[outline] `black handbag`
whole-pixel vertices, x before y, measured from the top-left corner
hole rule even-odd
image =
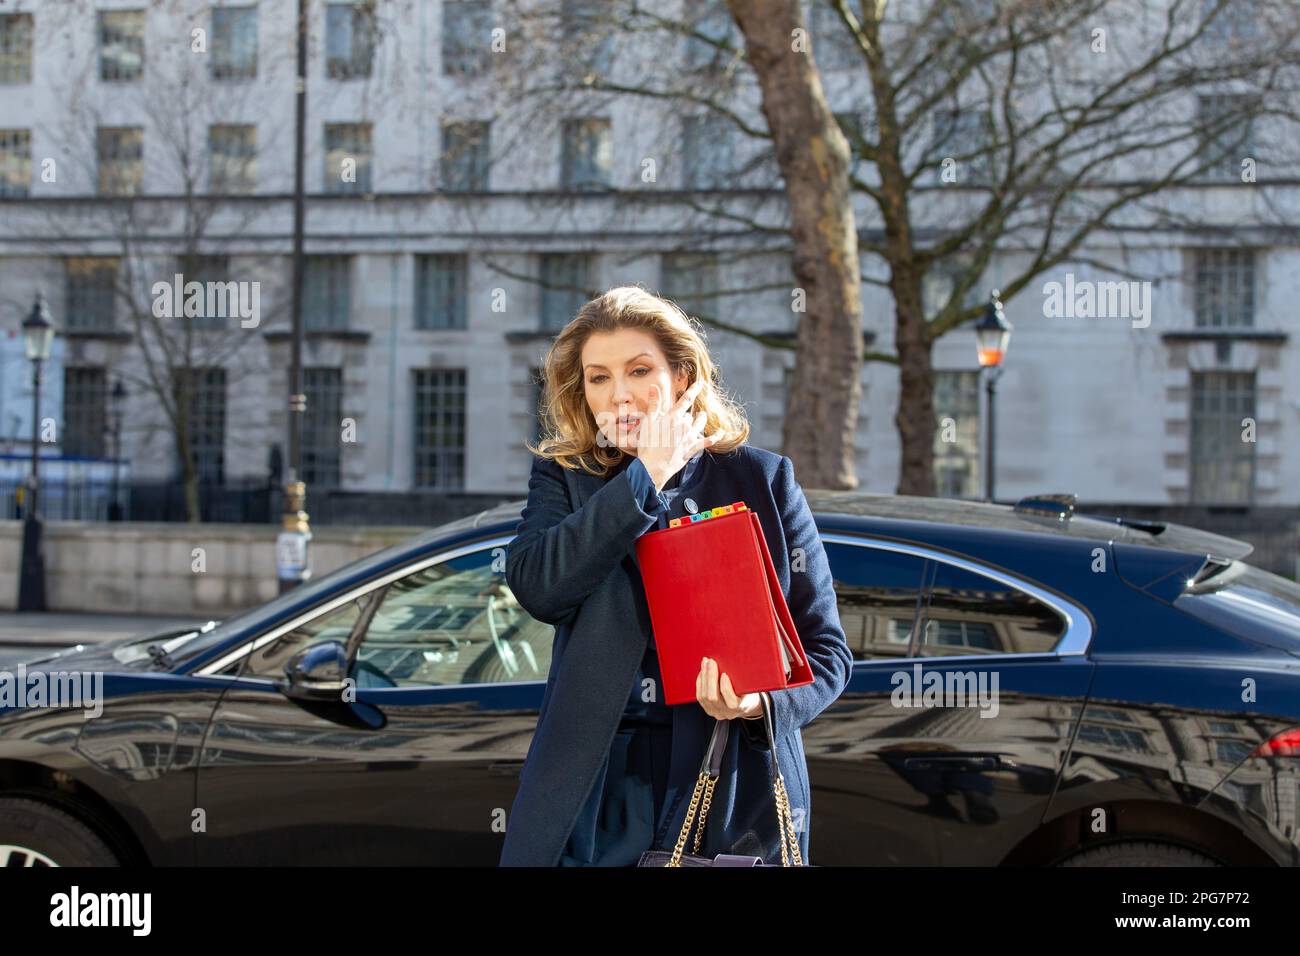
[[[676,845],[672,851],[653,849],[643,851],[637,867],[777,866],[765,863],[760,856],[732,854],[717,854],[712,858],[698,854],[713,790],[720,773],[722,760],[728,740],[731,720],[718,719],[713,731]],[[782,866],[804,866],[802,860],[784,781],[778,765],[776,741],[766,696],[760,695],[763,699],[763,720],[772,755],[773,773],[772,781],[781,843]],[[699,818],[691,853],[683,853],[698,808]]]

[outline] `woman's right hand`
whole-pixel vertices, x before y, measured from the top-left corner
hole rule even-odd
[[[651,384],[647,406],[647,413],[635,435],[637,454],[649,473],[658,491],[699,451],[716,443],[721,433],[706,436],[701,433],[707,421],[707,414],[703,409],[692,417],[691,408],[703,384],[702,378],[689,386],[677,401],[666,408],[657,386]]]

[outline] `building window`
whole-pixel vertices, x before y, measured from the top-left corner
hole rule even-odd
[[[1256,419],[1256,385],[1254,372],[1215,372],[1191,372],[1191,426],[1190,433],[1191,495],[1192,503],[1217,504],[1253,504],[1255,485],[1255,442],[1243,441],[1243,419]]]
[[[732,180],[732,128],[729,120],[711,114],[703,116],[688,116],[683,118],[683,151],[684,163],[683,186],[687,189],[727,189]]]
[[[371,123],[350,123],[346,124],[326,124],[324,129],[325,149],[325,192],[338,194],[362,194],[372,192],[372,164]]]
[[[65,367],[63,401],[63,452],[65,456],[106,458],[106,410],[109,403],[106,370],[101,367]]]
[[[415,275],[416,329],[427,330],[465,329],[467,325],[467,256],[463,254],[433,254],[415,256]]]
[[[492,10],[489,0],[444,0],[442,7],[442,53],[443,73],[449,75],[472,76],[485,72],[490,64],[491,52]]]
[[[140,10],[99,11],[100,65],[100,78],[106,81],[129,81],[138,79],[143,75],[145,11]]]
[[[224,482],[224,450],[226,395],[226,371],[221,368],[173,368],[173,386],[178,408],[185,409],[185,433],[188,441],[190,458],[201,483],[220,484]],[[178,470],[182,475],[180,452],[178,447]]]
[[[718,284],[718,266],[716,255],[703,253],[671,253],[662,256],[660,285],[664,295],[679,306],[688,315],[697,316],[702,313],[712,313],[716,308]]]
[[[572,63],[583,74],[608,74],[612,68],[614,47],[611,26],[606,15],[609,5],[601,0],[563,0],[561,7],[561,21],[563,34],[572,45],[573,56]]]
[[[927,319],[934,319],[948,302],[960,282],[967,278],[967,274],[972,268],[972,262],[968,256],[961,253],[933,262],[923,275],[921,286],[923,313]],[[977,280],[965,293],[957,304],[957,308],[964,310],[976,307],[983,303],[985,291]],[[968,323],[976,321],[973,317]]]
[[[98,171],[98,182],[99,194],[107,196],[128,196],[140,193],[143,176],[143,130],[139,127],[100,127],[97,131]]]
[[[611,184],[612,164],[612,141],[610,121],[605,118],[567,118],[562,125],[562,189],[579,190],[608,188]]]
[[[850,171],[856,173],[861,169],[866,153],[879,136],[877,121],[874,112],[867,110],[835,112],[833,115],[851,150]]]
[[[956,161],[955,174],[957,184],[979,184],[988,182],[992,174],[992,152],[995,138],[987,114],[973,110],[940,110],[933,113],[933,127],[931,153],[933,163],[937,166],[945,159],[952,158]]]
[[[1242,161],[1257,156],[1253,124],[1253,114],[1258,105],[1253,97],[1245,95],[1211,95],[1198,97],[1198,121],[1200,128],[1201,160],[1209,164],[1204,174],[1207,179],[1218,181],[1239,181],[1242,170]]]
[[[1195,274],[1195,323],[1198,328],[1241,328],[1254,326],[1255,286],[1254,250],[1237,248],[1206,248],[1194,250]]]
[[[455,120],[442,123],[442,146],[440,176],[442,190],[452,192],[480,192],[488,190],[490,127],[488,122]]]
[[[209,130],[210,168],[210,191],[219,194],[248,194],[254,192],[257,175],[257,127],[253,125],[212,125]]]
[[[77,257],[65,260],[66,301],[66,328],[70,331],[112,331],[115,327],[115,297],[119,260],[114,257]]]
[[[571,320],[590,297],[587,290],[589,283],[589,258],[584,254],[559,253],[540,255],[541,307],[542,331],[558,332]]]
[[[464,487],[466,371],[462,369],[413,370],[414,382],[414,472],[413,482],[416,487],[453,491]]]
[[[0,196],[23,197],[29,195],[31,172],[30,131],[25,129],[0,129]]]
[[[177,269],[183,277],[183,284],[187,286],[191,281],[200,283],[204,291],[202,307],[196,315],[189,315],[187,308],[174,319],[177,325],[186,325],[193,330],[218,331],[228,329],[229,318],[238,314],[239,300],[238,287],[232,278],[228,255],[200,255],[177,258]]]
[[[691,32],[686,36],[684,58],[688,69],[693,71],[714,70],[729,62],[735,55],[739,47],[739,32],[729,11],[721,0],[708,0],[693,7],[685,27]]]
[[[941,497],[968,498],[978,496],[979,462],[979,372],[975,370],[935,370],[934,401],[936,424],[934,447],[934,461],[936,494]],[[952,418],[951,428],[944,421]]]
[[[342,369],[305,367],[303,371],[303,386],[307,401],[303,424],[302,446],[303,480],[310,486],[338,487],[340,483],[340,466],[342,439],[342,408],[343,376]]]
[[[377,29],[372,8],[366,3],[328,3],[326,7],[326,72],[328,77],[335,79],[347,79],[371,76],[374,47],[377,37]]]
[[[534,366],[529,369],[530,392],[534,412],[530,442],[533,446],[537,446],[545,432],[545,412],[543,406],[545,383],[541,367]]]
[[[1253,41],[1258,34],[1257,25],[1263,13],[1257,0],[1228,0],[1227,4],[1219,0],[1202,0],[1201,18],[1205,21],[1204,38],[1210,43],[1217,45],[1237,45]]]
[[[810,9],[809,30],[812,40],[813,55],[819,69],[842,69],[864,64],[853,35],[828,0],[812,0]]]
[[[343,330],[349,327],[351,292],[351,257],[343,255],[313,255],[304,257],[303,320],[304,328],[312,330]]]
[[[212,11],[211,65],[213,78],[220,80],[254,78],[257,72],[258,44],[258,29],[257,8],[253,6],[241,7],[214,7]]]
[[[32,82],[32,52],[33,18],[30,13],[1,13],[0,18],[0,84],[19,84]]]

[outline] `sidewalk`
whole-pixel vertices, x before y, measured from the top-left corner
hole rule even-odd
[[[80,643],[89,644],[136,635],[143,635],[170,627],[200,626],[207,618],[195,617],[152,616],[87,613],[0,612],[0,645],[43,646],[70,646]]]

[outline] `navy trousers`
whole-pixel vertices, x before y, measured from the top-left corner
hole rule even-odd
[[[604,772],[598,779],[574,826],[558,866],[579,866],[634,867],[644,851],[652,848],[655,828],[666,794],[671,748],[672,725],[625,717],[614,737]]]

